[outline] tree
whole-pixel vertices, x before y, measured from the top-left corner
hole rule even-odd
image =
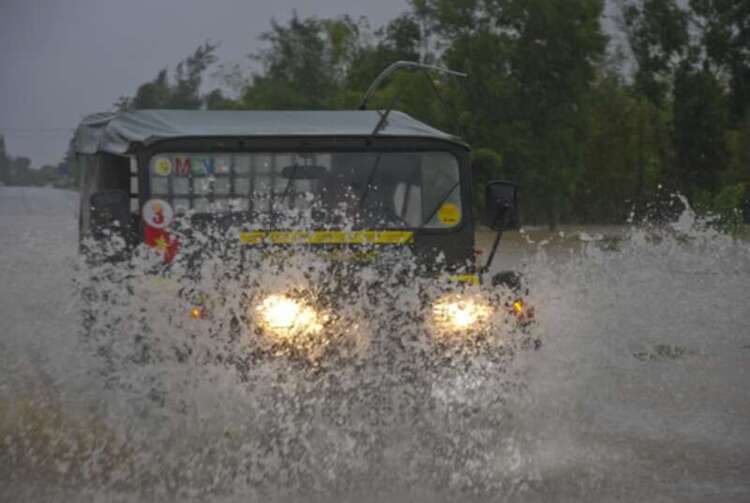
[[[238,108],[238,103],[234,100],[225,96],[221,89],[214,89],[204,97],[206,108],[210,110],[229,110]]]
[[[468,83],[455,91],[460,107],[467,111],[459,117],[463,132],[474,145],[495,148],[502,155],[508,174],[525,185],[527,206],[525,214],[545,219],[553,228],[570,206],[582,160],[582,148],[586,132],[586,118],[583,111],[583,101],[594,79],[596,62],[603,56],[606,42],[598,21],[604,8],[601,0],[573,0],[554,2],[539,0],[466,0],[458,3],[445,0],[420,0],[414,2],[416,10],[431,20],[433,30],[446,46],[443,59],[448,66],[461,68],[469,74]]]
[[[742,150],[731,143],[742,136],[729,130],[741,127],[747,111],[748,89],[750,82],[750,7],[749,3],[726,0],[690,0],[684,3],[673,0],[625,0],[623,9],[628,40],[637,64],[634,81],[634,90],[646,97],[663,112],[671,115],[672,129],[669,148],[675,154],[669,159],[664,158],[670,166],[665,171],[670,186],[678,189],[695,203],[709,207],[723,184],[730,166],[737,163],[734,159]]]
[[[8,185],[18,185],[22,186],[27,185],[33,185],[33,174],[30,169],[31,165],[31,160],[26,157],[14,157],[9,158],[8,173]]]
[[[6,153],[4,136],[0,134],[0,183],[4,184],[8,184],[9,180],[9,160]]]
[[[677,163],[674,170],[675,185],[692,200],[705,202],[706,198],[718,192],[720,181],[720,176],[728,161],[725,141],[726,115],[724,92],[721,85],[714,74],[706,69],[696,69],[686,61],[678,70],[675,78],[674,101],[674,142],[677,155]]]
[[[588,136],[584,149],[583,168],[577,182],[573,207],[576,219],[582,223],[620,223],[626,220],[633,209],[639,210],[649,199],[656,197],[664,166],[660,161],[660,151],[663,138],[667,136],[666,120],[660,116],[658,109],[646,98],[633,93],[624,83],[620,75],[603,69],[587,100]]]
[[[347,88],[363,93],[382,70],[394,62],[399,60],[416,61],[420,60],[419,50],[422,43],[422,34],[421,29],[414,17],[409,14],[403,14],[375,32],[377,42],[373,45],[361,43],[357,45],[350,69],[347,75]]]
[[[484,189],[489,181],[504,178],[502,174],[502,159],[500,155],[492,149],[486,148],[480,148],[473,151],[471,164],[473,189],[475,197],[475,206],[474,210],[475,214],[479,213],[480,209],[486,205]]]
[[[688,13],[680,7],[676,0],[622,0],[621,4],[626,30],[627,39],[636,63],[634,87],[637,92],[645,96],[658,106],[663,104],[669,92],[672,74],[679,63],[687,54],[689,39],[688,31],[689,19]]]
[[[200,108],[203,104],[203,100],[200,94],[200,90],[203,74],[211,64],[216,61],[215,51],[219,45],[207,42],[195,49],[193,54],[177,64],[174,75],[175,82],[170,91],[170,99],[164,108],[193,109]]]
[[[138,89],[134,98],[128,102],[127,108],[131,109],[149,109],[164,108],[169,104],[171,96],[171,89],[167,75],[167,69],[162,69],[153,81],[142,84]]]
[[[254,74],[241,99],[243,108],[293,109],[300,108],[317,109],[330,108],[335,99],[349,67],[358,38],[359,26],[346,16],[325,20],[314,18],[300,19],[295,12],[286,26],[272,20],[272,29],[259,37],[270,46],[250,56],[262,64],[263,72]]]
[[[437,127],[463,137],[474,149],[472,161],[475,190],[492,178],[502,177],[519,183],[523,190],[522,208],[526,222],[554,225],[566,221],[622,223],[633,209],[647,208],[659,195],[658,186],[665,184],[724,212],[740,197],[750,198],[750,104],[750,3],[731,0],[618,0],[624,17],[622,25],[635,67],[612,65],[604,59],[608,40],[600,27],[604,0],[411,0],[411,9],[372,32],[364,19],[354,20],[346,16],[327,19],[293,17],[285,23],[272,20],[270,29],[261,36],[264,48],[250,56],[261,65],[249,78],[236,66],[222,69],[226,87],[201,94],[202,76],[215,60],[213,44],[204,44],[177,65],[171,76],[166,68],[140,87],[134,97],[120,99],[117,108],[301,109],[354,109],[373,80],[385,67],[398,60],[418,60],[468,72],[468,79],[444,78],[432,72],[401,72],[384,81],[370,101],[370,108],[395,107]],[[223,89],[229,89],[240,98],[228,98]]]
[[[705,50],[705,56],[712,69],[728,77],[729,85],[729,118],[734,127],[739,127],[750,112],[750,2],[734,0],[690,0],[689,5],[692,11],[693,24],[699,34],[700,44]]]
[[[204,73],[216,60],[215,51],[219,45],[207,42],[200,46],[189,56],[177,64],[173,77],[174,83],[170,82],[166,68],[159,71],[155,79],[139,86],[134,98],[122,97],[115,103],[115,109],[119,110],[150,109],[164,108],[169,109],[198,109],[204,107],[205,99],[200,93]]]

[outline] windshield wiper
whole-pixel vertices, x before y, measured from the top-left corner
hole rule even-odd
[[[293,169],[292,176],[288,180],[280,201],[280,205],[284,206],[283,205],[296,179],[297,167],[298,167],[296,163],[293,165]]]
[[[279,206],[283,208],[284,203],[287,197],[290,192],[295,179],[297,165],[295,162],[294,167],[293,176],[289,178],[286,185],[283,193],[279,202]],[[277,219],[277,213],[274,207],[274,192],[272,187],[271,192],[271,198],[269,204],[270,205],[269,210],[270,210],[269,217],[269,231],[274,228],[275,228]],[[275,184],[275,178],[274,181]]]
[[[371,170],[362,193],[359,199],[358,205],[361,210],[364,206],[365,200],[370,190],[370,187],[377,171],[379,167],[382,155],[383,154],[379,152],[376,157],[375,161]]]

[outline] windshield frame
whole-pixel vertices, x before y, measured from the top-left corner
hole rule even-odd
[[[210,152],[235,153],[308,153],[343,152],[351,153],[430,152],[445,152],[455,157],[458,167],[458,185],[462,208],[461,221],[456,225],[448,228],[404,227],[396,229],[427,235],[452,234],[464,230],[468,224],[472,229],[472,204],[471,181],[468,163],[469,155],[469,148],[452,142],[435,139],[416,137],[391,137],[387,136],[365,137],[289,137],[271,136],[246,138],[238,137],[191,137],[153,141],[147,146],[142,145],[134,152],[138,158],[139,194],[139,202],[142,207],[151,196],[149,169],[151,158],[162,153],[175,152],[200,154]],[[198,214],[197,218],[212,218]],[[138,219],[142,228],[142,219]]]

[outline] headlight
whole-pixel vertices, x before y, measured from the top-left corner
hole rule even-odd
[[[310,306],[300,301],[284,295],[272,295],[264,299],[256,309],[259,316],[260,325],[278,335],[287,336],[293,336],[303,334],[313,334],[318,332],[323,328],[317,312]]]
[[[439,329],[448,330],[464,330],[477,327],[489,318],[492,312],[492,308],[487,302],[482,299],[473,297],[451,296],[438,300],[433,306],[433,314],[436,325]]]

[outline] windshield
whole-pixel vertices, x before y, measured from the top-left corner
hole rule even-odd
[[[420,152],[228,153],[161,153],[151,159],[149,172],[151,197],[169,202],[177,213],[191,211],[196,214],[244,213],[250,218],[266,225],[286,226],[309,222],[321,226],[345,226],[379,228],[452,228],[461,222],[462,209],[458,161],[452,154],[442,151]]]

